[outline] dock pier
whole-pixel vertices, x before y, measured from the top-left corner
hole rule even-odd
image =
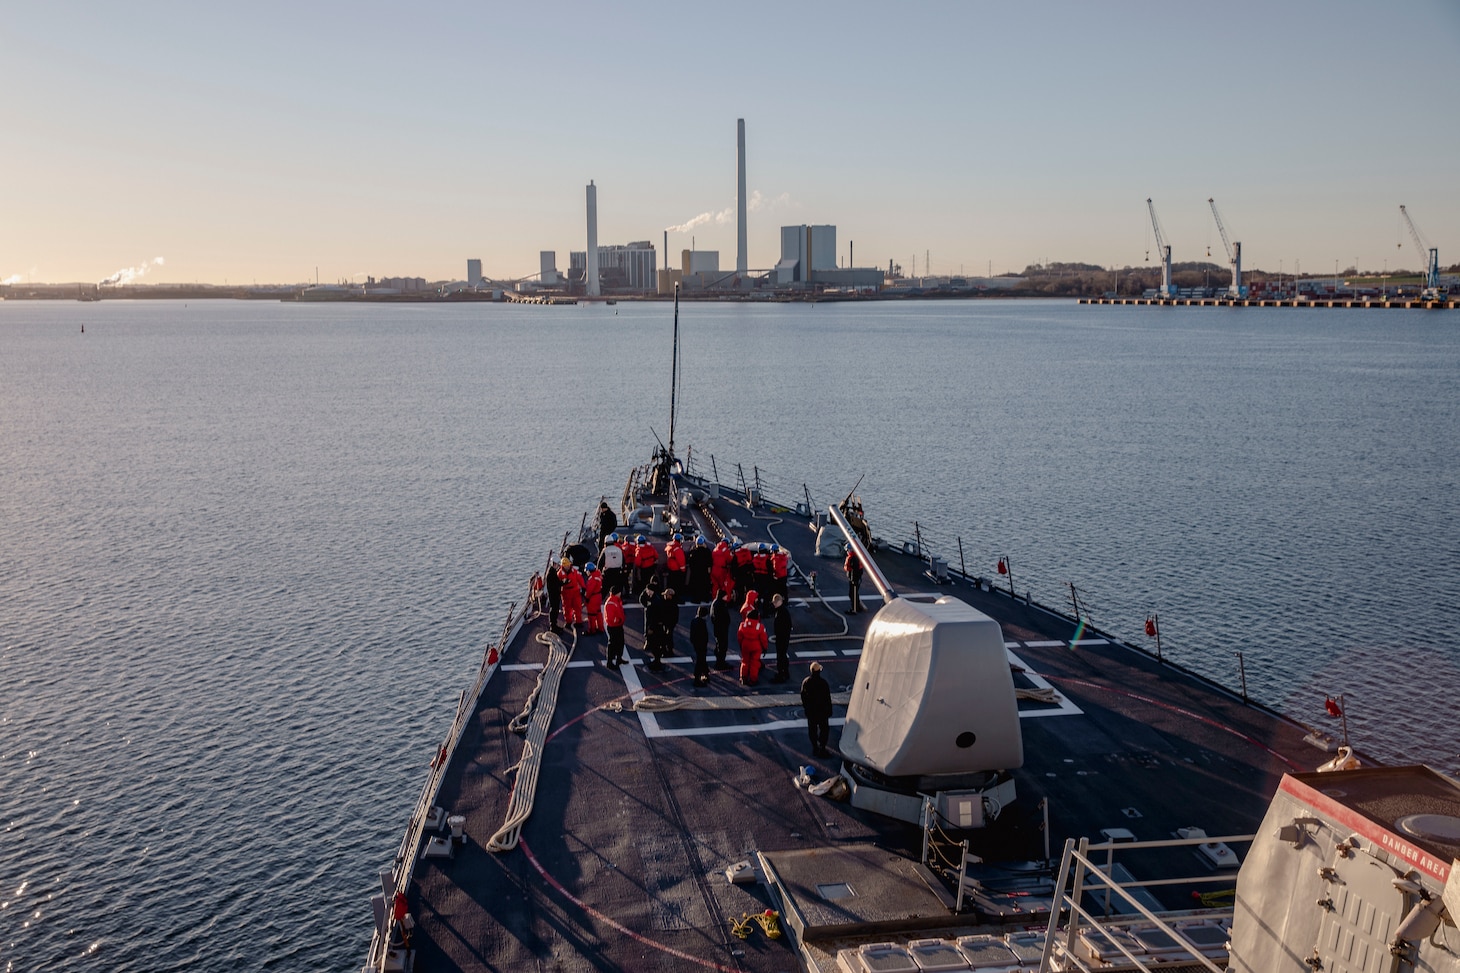
[[[1079,304],[1102,305],[1199,306],[1208,307],[1285,307],[1308,308],[1387,308],[1410,309],[1460,309],[1460,300],[1378,299],[1316,299],[1234,298],[1227,297],[1207,298],[1137,298],[1083,297],[1078,299]]]

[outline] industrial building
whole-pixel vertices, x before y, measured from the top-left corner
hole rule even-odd
[[[434,288],[422,277],[387,277],[378,279],[370,275],[359,291],[367,296],[394,296],[410,294],[422,294],[431,292]]]
[[[549,250],[540,252],[540,262],[539,283],[545,287],[551,287],[558,286],[563,283],[563,279],[556,267],[556,252]]]
[[[474,288],[479,286],[483,283],[482,262],[479,258],[468,258],[467,265],[466,282],[468,286]]]
[[[737,158],[736,249],[734,270],[721,270],[718,250],[683,249],[677,266],[671,265],[665,232],[665,260],[661,268],[653,242],[647,240],[621,245],[599,246],[597,230],[597,188],[592,179],[586,187],[586,249],[572,252],[566,279],[558,274],[549,251],[544,252],[537,288],[547,289],[566,287],[571,292],[589,297],[618,294],[672,294],[677,286],[687,294],[712,295],[770,296],[770,291],[803,295],[827,292],[872,292],[881,289],[884,280],[881,268],[838,267],[836,231],[835,225],[802,225],[781,227],[780,258],[772,270],[751,271],[748,266],[748,206],[745,119],[737,119]]]
[[[943,276],[900,277],[886,281],[880,291],[884,296],[895,297],[953,295],[963,295],[1010,291],[1026,278],[1015,276],[985,277],[973,277],[957,275],[941,275]]]
[[[592,296],[603,293],[652,293],[656,292],[658,267],[657,252],[652,241],[634,241],[625,245],[606,245],[596,247],[595,262],[598,279],[594,281],[588,278],[590,264],[587,251],[570,252],[569,283],[573,285],[583,284],[586,295]]]
[[[810,282],[817,271],[833,270],[837,268],[836,251],[836,227],[831,225],[809,226],[781,226],[781,240],[780,259],[775,267],[774,282],[777,286]]]
[[[681,265],[682,273],[687,276],[693,274],[714,274],[719,272],[719,251],[711,251],[686,249],[681,251]]]
[[[839,268],[837,262],[836,229],[835,225],[782,226],[780,259],[771,275],[771,283],[777,288],[797,291],[818,290],[847,290],[864,291],[881,289],[885,276],[880,268]]]

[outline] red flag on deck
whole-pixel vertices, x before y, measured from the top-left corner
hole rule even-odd
[[[1330,697],[1326,697],[1325,704],[1325,708],[1328,714],[1333,717],[1341,717],[1343,712],[1337,701]]]
[[[1004,575],[1008,573],[1006,564],[1004,559],[999,559],[997,565],[997,570],[1000,575]]]
[[[1157,633],[1157,627],[1154,619],[1148,617],[1145,622],[1145,632],[1147,636],[1154,637]]]

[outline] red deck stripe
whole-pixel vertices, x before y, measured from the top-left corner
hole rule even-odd
[[[1223,723],[1177,706],[1159,701],[1143,695],[1078,679],[1045,675],[1044,678],[1054,682],[1062,682],[1086,687],[1091,689],[1129,697],[1190,718],[1224,731],[1254,745],[1295,770],[1302,772],[1309,769],[1295,763],[1260,741]]]
[[[576,897],[544,869],[532,853],[525,840],[519,840],[519,845],[528,861],[543,880],[563,897],[595,919],[608,925],[637,942],[700,966],[725,973],[744,973],[740,968],[727,966],[688,954],[648,938],[630,929]]]

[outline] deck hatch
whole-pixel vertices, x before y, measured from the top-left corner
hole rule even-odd
[[[815,887],[823,899],[830,901],[842,900],[854,896],[855,892],[849,884],[843,883],[833,883],[819,884]]]
[[[1450,844],[1460,843],[1460,817],[1440,814],[1422,814],[1409,815],[1401,818],[1396,822],[1397,829],[1410,836]]]

